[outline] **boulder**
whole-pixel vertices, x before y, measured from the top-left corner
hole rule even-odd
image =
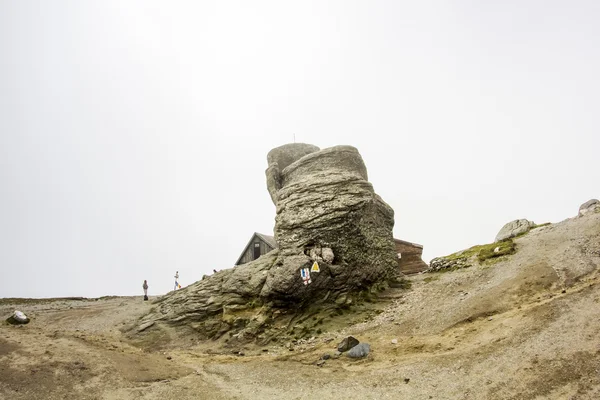
[[[375,192],[368,180],[366,167],[357,149],[350,146],[338,146],[322,150],[315,146],[306,144],[290,144],[271,150],[268,155],[267,187],[276,206],[275,233],[278,248],[254,261],[208,276],[184,289],[171,292],[156,301],[156,307],[138,322],[134,333],[154,320],[143,332],[158,329],[164,324],[183,327],[197,335],[215,338],[227,333],[239,340],[256,338],[273,319],[286,311],[274,313],[273,309],[301,310],[306,307],[317,307],[326,303],[334,307],[351,305],[353,296],[399,276],[392,234],[395,213]],[[315,260],[319,262],[319,271],[310,271]]]
[[[366,343],[361,343],[353,347],[348,351],[347,356],[351,358],[360,358],[365,357],[369,354],[370,350],[370,345]]]
[[[515,237],[528,231],[534,227],[535,223],[526,219],[518,219],[505,224],[496,236],[495,241],[496,242],[502,241],[511,238]]]
[[[15,310],[13,314],[6,320],[9,324],[17,325],[18,324],[27,324],[31,321],[30,320],[23,312],[16,310]]]
[[[579,208],[578,216],[580,217],[592,212],[596,212],[600,211],[600,201],[597,199],[592,199],[582,204]]]
[[[337,349],[340,353],[342,353],[349,350],[360,343],[357,339],[351,336],[349,336],[345,338],[338,344]]]

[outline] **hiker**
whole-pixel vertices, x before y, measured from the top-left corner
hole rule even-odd
[[[147,292],[149,287],[147,283],[147,280],[144,280],[143,287],[142,285],[144,292],[144,301],[147,301],[148,299]]]
[[[176,273],[174,277],[175,279],[175,286],[174,290],[177,290],[179,286],[179,285],[178,281],[179,277],[178,271],[176,271]]]

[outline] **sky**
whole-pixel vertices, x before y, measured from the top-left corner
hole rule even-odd
[[[176,270],[184,287],[213,271],[232,267],[254,231],[272,235],[275,211],[264,182],[268,150],[295,140],[324,148],[342,144],[355,146],[363,156],[374,189],[395,211],[394,237],[424,245],[424,261],[492,240],[506,222],[523,217],[539,223],[556,222],[575,216],[581,202],[600,197],[598,157],[600,146],[600,1],[281,1],[63,1],[0,1],[0,297],[31,297],[140,295],[143,280],[148,279],[150,296],[171,291]]]

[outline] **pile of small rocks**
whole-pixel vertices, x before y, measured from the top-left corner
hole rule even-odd
[[[328,353],[323,354],[319,360],[314,364],[321,367],[325,364],[326,360],[339,358],[345,352],[349,358],[361,358],[365,357],[369,354],[370,350],[370,345],[367,343],[360,343],[360,341],[352,336],[348,336],[341,341],[337,347],[337,351],[333,355],[333,356]]]

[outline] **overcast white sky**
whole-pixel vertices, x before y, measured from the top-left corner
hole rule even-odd
[[[213,270],[231,267],[254,231],[272,234],[275,210],[265,186],[266,154],[271,148],[296,140],[324,147],[341,144],[355,145],[363,156],[375,189],[396,211],[395,237],[424,244],[424,260],[490,241],[505,222],[518,218],[556,222],[575,215],[580,204],[599,195],[600,2],[596,1],[232,1],[0,1],[0,297],[92,296],[141,294],[142,280],[148,279],[151,295],[170,291],[176,269],[187,286]]]

